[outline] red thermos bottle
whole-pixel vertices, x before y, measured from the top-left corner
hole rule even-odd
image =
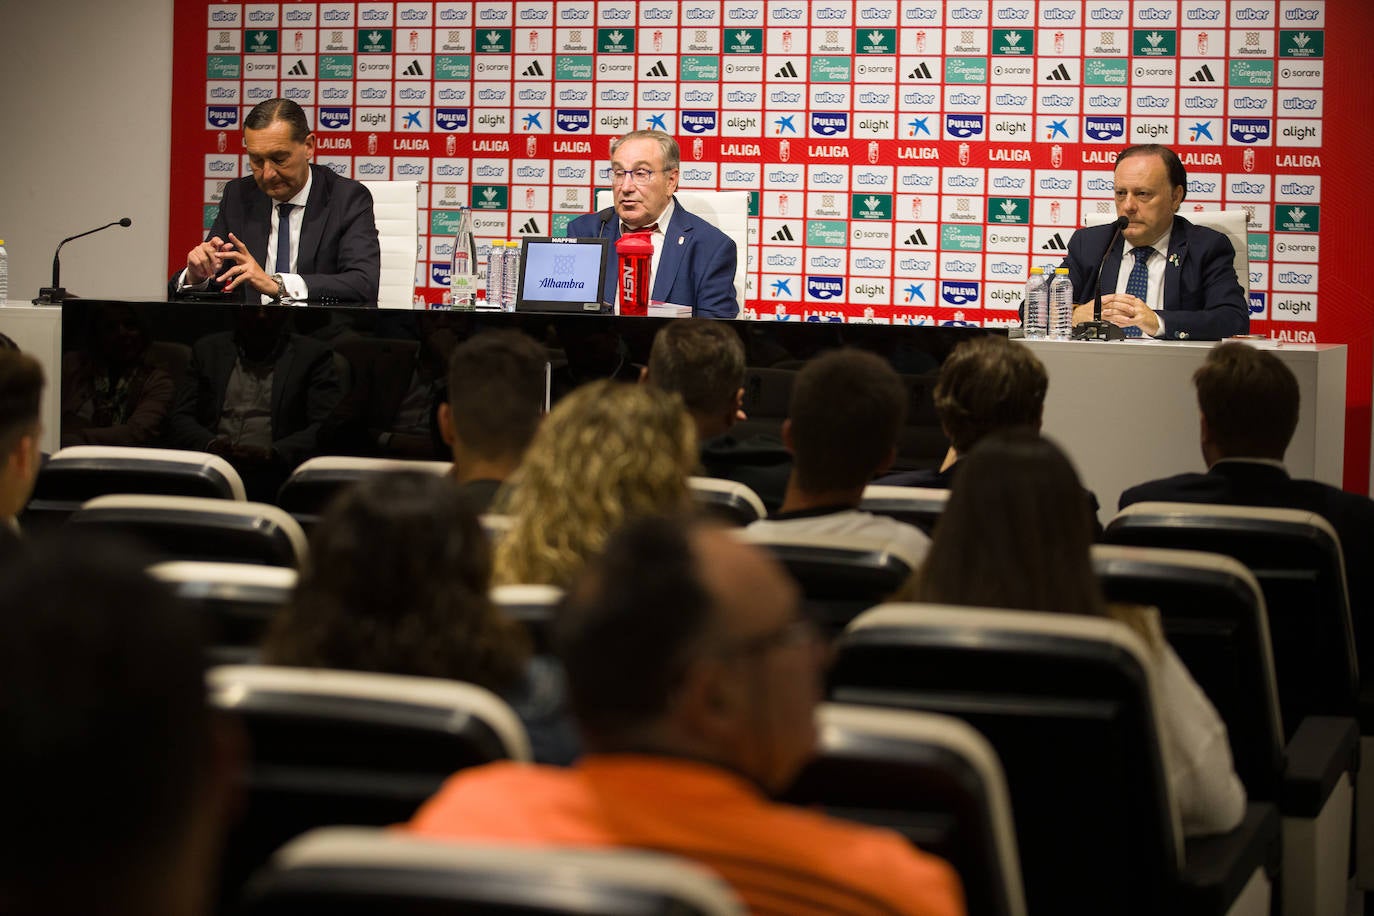
[[[615,243],[618,256],[620,315],[647,316],[651,289],[651,267],[653,252],[653,245],[649,234],[640,232],[624,235]]]

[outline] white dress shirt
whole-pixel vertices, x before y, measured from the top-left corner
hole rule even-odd
[[[1157,334],[1148,336],[1158,337],[1164,335],[1164,319],[1161,313],[1164,307],[1163,296],[1163,283],[1169,243],[1171,235],[1171,229],[1149,246],[1156,252],[1147,260],[1148,292],[1144,301],[1149,308],[1156,313],[1160,326]],[[1115,291],[1119,294],[1126,294],[1130,274],[1137,261],[1133,252],[1137,246],[1131,246],[1127,244],[1124,248]]]

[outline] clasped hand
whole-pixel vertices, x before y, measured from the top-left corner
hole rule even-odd
[[[226,241],[216,236],[198,245],[189,252],[187,260],[187,283],[194,285],[211,278],[217,278],[224,283],[224,291],[230,292],[246,284],[262,294],[276,295],[277,285],[249,252],[245,244],[231,232]]]

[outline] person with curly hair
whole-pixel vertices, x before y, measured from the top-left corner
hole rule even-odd
[[[679,396],[650,387],[602,380],[583,385],[558,402],[540,426],[519,469],[508,482],[510,490],[504,509],[513,519],[512,527],[500,537],[495,556],[496,583],[547,584],[567,588],[581,572],[587,559],[599,553],[609,535],[628,520],[645,516],[683,512],[691,506],[687,480],[698,460],[695,430]]]
[[[577,755],[578,741],[564,710],[566,693],[560,668],[549,658],[532,657],[529,636],[518,622],[503,615],[490,599],[491,551],[486,535],[458,489],[446,478],[420,472],[398,472],[368,478],[342,492],[325,512],[312,536],[309,565],[301,574],[292,602],[273,622],[263,646],[265,664],[364,671],[459,680],[487,688],[509,702],[526,727],[537,760],[567,764]]]

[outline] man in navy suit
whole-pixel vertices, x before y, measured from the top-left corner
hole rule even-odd
[[[1299,386],[1290,369],[1273,354],[1238,343],[1226,343],[1215,348],[1194,375],[1199,401],[1201,449],[1209,472],[1183,474],[1138,485],[1121,493],[1120,508],[1143,501],[1166,501],[1296,509],[1312,512],[1326,519],[1336,531],[1346,563],[1347,582],[1360,666],[1374,666],[1374,578],[1369,571],[1369,559],[1374,556],[1374,500],[1315,481],[1291,479],[1281,461],[1298,422]]]
[[[1249,332],[1248,302],[1234,270],[1234,249],[1228,236],[1175,215],[1187,192],[1186,170],[1176,154],[1166,146],[1150,144],[1128,147],[1117,159],[1114,176],[1117,215],[1130,220],[1115,242],[1111,225],[1082,228],[1071,237],[1065,262],[1074,288],[1074,324],[1092,320],[1096,272],[1110,241],[1112,246],[1101,275],[1103,320],[1122,327],[1138,327],[1143,334],[1162,339],[1217,339]],[[1131,275],[1139,258],[1145,257],[1142,284],[1133,283]]]
[[[624,234],[649,227],[654,253],[651,265],[652,301],[692,306],[695,317],[735,318],[740,310],[734,287],[737,258],[736,244],[720,230],[687,211],[673,196],[677,188],[681,152],[675,139],[660,131],[634,131],[615,141],[610,149],[614,208],[576,218],[567,226],[567,237],[605,237],[612,241],[603,302],[618,301],[618,264],[613,245]]]
[[[185,270],[170,280],[169,294],[189,289],[210,289],[233,293],[252,303],[268,300],[376,302],[380,275],[380,250],[370,193],[364,185],[311,163],[316,142],[300,106],[285,98],[258,103],[244,120],[244,138],[253,175],[234,180],[225,187],[217,217],[206,240],[189,251]]]

